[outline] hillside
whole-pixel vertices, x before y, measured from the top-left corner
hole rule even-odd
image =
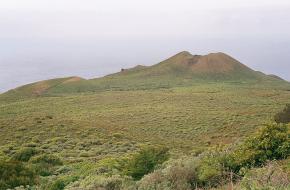
[[[57,88],[57,86],[68,85],[71,83],[75,83],[80,81],[84,81],[85,79],[78,77],[68,77],[66,78],[60,78],[48,80],[41,81],[30,84],[25,85],[8,91],[0,96],[0,99],[20,99],[30,97],[38,97],[44,95],[54,88]]]
[[[266,75],[261,72],[255,71],[246,66],[235,59],[223,53],[212,53],[203,56],[199,55],[193,55],[185,51],[177,54],[157,64],[150,66],[143,66],[139,65],[130,69],[121,69],[121,71],[117,73],[108,75],[101,78],[86,80],[79,77],[72,77],[42,81],[17,88],[9,91],[2,96],[2,99],[7,98],[17,98],[43,96],[72,93],[91,92],[113,90],[129,90],[166,89],[180,86],[191,86],[200,83],[213,83],[217,82],[238,83],[249,83],[257,85],[263,85],[282,86],[289,85],[288,83],[280,78],[270,75]]]

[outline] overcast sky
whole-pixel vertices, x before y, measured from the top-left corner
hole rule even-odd
[[[87,78],[99,77],[126,68],[139,64],[150,65],[157,63],[166,58],[181,51],[186,50],[194,54],[206,54],[212,52],[225,52],[253,69],[268,73],[276,74],[290,81],[290,0],[285,0],[0,0],[0,92],[31,82],[57,77],[72,76],[79,76]]]

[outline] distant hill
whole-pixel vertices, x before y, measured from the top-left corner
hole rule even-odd
[[[145,66],[139,65],[130,69],[121,69],[120,72],[108,75],[104,77],[87,80],[77,77],[71,77],[42,81],[16,88],[5,93],[1,96],[10,97],[21,97],[40,96],[56,94],[70,93],[91,92],[109,90],[137,90],[167,88],[192,85],[201,82],[223,82],[246,83],[264,83],[269,82],[289,84],[279,77],[271,75],[267,75],[261,72],[255,71],[228,55],[224,53],[211,53],[207,55],[193,55],[187,51],[183,51],[157,64],[150,66]]]
[[[60,78],[48,80],[41,81],[33,83],[18,87],[14,89],[10,90],[3,94],[1,95],[6,97],[8,96],[22,98],[34,96],[41,96],[47,93],[52,89],[57,87],[58,86],[67,85],[71,83],[79,82],[80,81],[85,80],[85,79],[78,77],[69,77],[65,78]]]
[[[140,77],[175,77],[193,79],[222,80],[230,80],[253,79],[260,79],[262,75],[254,71],[233,58],[223,53],[212,53],[204,56],[198,55],[193,55],[186,51],[177,54],[162,62],[157,64],[150,67],[144,67],[139,66],[131,69],[128,69],[123,72],[118,73],[108,76],[115,77],[123,76]]]

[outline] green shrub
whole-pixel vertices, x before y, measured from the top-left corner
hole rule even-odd
[[[165,172],[162,170],[155,170],[154,172],[149,174],[145,176],[137,183],[138,185],[138,190],[160,190],[164,189],[169,190],[175,190],[175,189],[171,184],[171,183],[166,176]],[[184,182],[183,187],[187,185],[189,185],[185,183]],[[182,188],[185,189],[189,189],[187,188]],[[179,180],[178,178],[177,180]]]
[[[65,188],[66,184],[64,180],[63,179],[59,179],[57,180],[53,183],[49,189],[50,190],[63,190]]]
[[[37,154],[40,151],[38,151],[34,148],[30,147],[28,148],[24,148],[18,151],[13,157],[14,160],[26,162],[30,160],[30,158]]]
[[[113,176],[114,177],[109,177],[104,180],[102,185],[101,186],[106,190],[120,190],[122,186],[123,179],[121,177]]]
[[[75,181],[66,186],[66,189],[79,190],[79,189],[84,190],[136,190],[136,186],[134,181],[130,178],[125,176],[115,175],[95,175],[87,177],[81,180]]]
[[[149,173],[153,171],[157,165],[161,164],[166,161],[169,157],[168,150],[167,148],[159,147],[151,147],[143,149],[141,151],[134,155],[133,155],[131,159],[127,160],[124,167],[123,168],[124,174],[133,177],[133,179],[137,180],[141,179],[144,175]]]
[[[194,188],[197,181],[196,163],[196,159],[186,158],[181,159],[168,161],[165,166],[162,166],[165,168],[162,168],[158,169],[151,173],[143,177],[138,183],[138,190],[160,190],[158,189],[175,190],[183,189],[185,190]]]
[[[283,111],[280,112],[276,114],[274,118],[277,123],[283,123],[285,124],[290,123],[290,104],[287,104]]]
[[[221,184],[225,179],[227,177],[226,174],[225,168],[219,157],[221,156],[217,154],[215,154],[209,153],[209,154],[201,158],[200,159],[197,168],[197,173],[198,177],[197,184],[201,186],[204,186],[215,187]]]
[[[71,176],[67,176],[57,177],[57,178],[53,180],[49,183],[42,187],[42,189],[49,190],[61,190],[65,189],[65,187],[69,185],[69,184],[78,180],[78,177],[73,175],[69,175]]]
[[[34,163],[48,164],[53,166],[62,165],[63,163],[60,159],[60,158],[54,155],[48,154],[44,154],[42,155],[36,156],[33,158],[32,158],[31,162]]]
[[[172,189],[193,189],[190,187],[194,187],[197,181],[198,176],[197,175],[197,168],[196,159],[186,159],[184,160],[179,160],[169,164],[168,168],[164,170],[165,176],[170,183],[171,190]]]
[[[36,181],[36,176],[34,172],[30,169],[29,168],[24,166],[22,162],[16,161],[1,161],[0,164],[0,189],[3,190],[10,188],[13,188],[22,185],[33,185]]]
[[[249,138],[236,150],[231,154],[230,162],[230,166],[233,170],[237,171],[243,167],[248,167],[259,166],[263,164],[268,160],[277,160],[285,158],[290,155],[290,133],[289,126],[282,124],[269,124],[259,130],[255,135]]]
[[[178,160],[174,160],[167,162],[163,169],[159,169],[143,177],[138,184],[138,188],[141,190],[157,190],[161,189],[172,190],[180,189],[184,190],[195,189],[198,187],[206,188],[211,187],[215,187],[224,182],[228,176],[223,166],[222,161],[223,155],[218,152],[210,151],[197,157],[186,157]]]
[[[32,163],[33,163],[33,167],[36,173],[37,173],[42,176],[47,176],[52,175],[55,169],[55,166],[59,166],[63,164],[61,160],[57,157],[53,155],[44,154],[42,155],[41,155],[34,157],[29,161]]]

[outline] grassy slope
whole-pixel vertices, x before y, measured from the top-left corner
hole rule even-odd
[[[289,102],[290,92],[283,89],[279,90],[265,87],[250,87],[246,85],[214,84],[200,84],[190,87],[182,87],[163,90],[101,92],[93,94],[72,95],[63,97],[50,97],[36,98],[10,103],[0,103],[0,145],[2,150],[11,150],[10,155],[22,146],[36,146],[46,151],[59,153],[66,160],[76,160],[86,157],[93,159],[100,159],[112,155],[117,155],[135,150],[140,145],[149,143],[169,145],[175,151],[187,152],[199,147],[207,147],[213,144],[233,142],[255,130],[258,125],[270,120],[274,114]]]
[[[29,84],[10,90],[4,94],[0,94],[0,101],[6,101],[10,100],[15,101],[28,98],[36,97],[44,95],[54,88],[57,88],[57,86],[68,85],[71,83],[76,83],[82,81],[84,81],[84,79],[77,77],[67,77],[65,78],[59,78],[48,80],[41,81]]]

